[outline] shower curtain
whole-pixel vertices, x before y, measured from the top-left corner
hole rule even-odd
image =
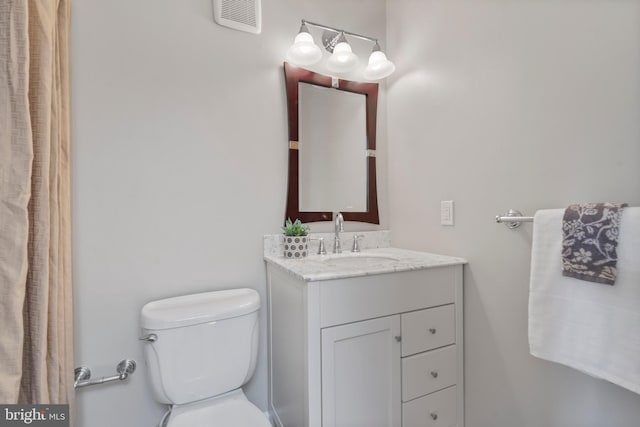
[[[0,0],[0,402],[38,404],[73,403],[73,353],[70,200],[69,56],[69,40],[70,0]]]

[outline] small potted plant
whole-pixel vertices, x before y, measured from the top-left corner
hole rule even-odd
[[[309,240],[307,235],[309,231],[309,227],[301,223],[300,219],[296,219],[293,223],[288,217],[283,228],[284,236],[284,256],[288,258],[302,258],[307,256]]]

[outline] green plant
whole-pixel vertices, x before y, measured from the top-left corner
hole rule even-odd
[[[300,219],[296,219],[293,223],[289,217],[285,222],[285,226],[282,228],[284,232],[285,236],[306,236],[309,231],[309,227],[301,223]]]

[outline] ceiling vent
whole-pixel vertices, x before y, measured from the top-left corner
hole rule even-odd
[[[261,0],[213,0],[215,21],[220,25],[247,32],[256,34],[260,34],[261,30]]]

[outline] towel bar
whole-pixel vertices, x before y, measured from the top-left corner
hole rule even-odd
[[[496,223],[504,223],[509,229],[513,229],[519,227],[522,222],[533,222],[533,217],[529,217],[523,216],[521,212],[513,209],[509,209],[509,211],[501,216],[495,216]]]

